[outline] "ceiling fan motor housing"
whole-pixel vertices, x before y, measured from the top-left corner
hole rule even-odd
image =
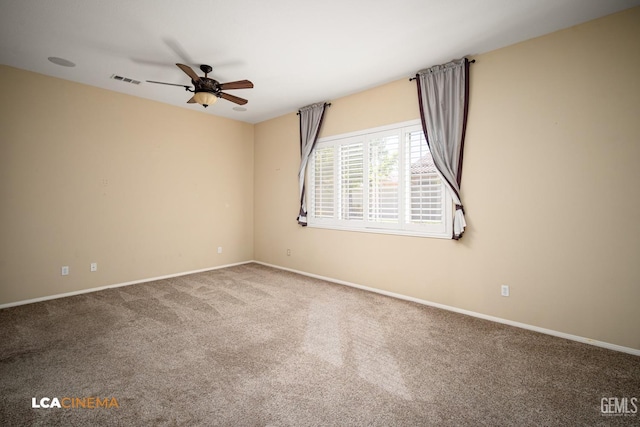
[[[208,78],[204,77],[200,77],[199,81],[192,81],[195,88],[195,92],[210,92],[216,94],[220,92],[220,86],[219,82],[213,79]]]

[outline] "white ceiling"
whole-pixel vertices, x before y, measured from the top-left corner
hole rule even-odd
[[[639,5],[640,0],[258,0],[0,0],[0,63],[7,65],[98,87],[208,113],[254,123],[285,114],[311,103],[330,100],[415,74],[417,70],[467,55],[479,54]],[[191,95],[181,88],[143,82],[153,80],[189,85],[189,78],[175,66],[177,62],[188,64],[200,75],[199,64],[206,63],[215,67],[210,76],[222,82],[246,79],[253,81],[255,88],[228,92],[249,100],[245,112],[233,111],[235,104],[222,100],[206,109],[196,104],[185,104]],[[61,67],[46,60],[52,56],[66,59],[76,64],[73,68]],[[110,79],[113,74],[144,81],[137,86]]]

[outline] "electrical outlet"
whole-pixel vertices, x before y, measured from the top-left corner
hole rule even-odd
[[[97,263],[91,263],[90,266],[90,271],[92,272],[96,272],[97,270]]]
[[[501,288],[501,296],[508,297],[510,293],[510,290],[508,285],[502,285]]]
[[[223,249],[221,246],[217,248],[217,253],[220,254],[222,253]]]
[[[286,252],[287,256],[290,256],[291,254],[291,250],[289,249],[288,248]]]
[[[64,276],[69,275],[69,266],[62,266],[61,269],[61,276],[62,274]]]

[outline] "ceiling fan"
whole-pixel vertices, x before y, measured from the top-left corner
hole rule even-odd
[[[187,65],[177,63],[176,65],[186,74],[190,77],[193,89],[190,87],[192,86],[146,80],[150,83],[160,84],[184,87],[187,91],[195,94],[186,102],[202,104],[205,108],[215,103],[219,97],[240,105],[245,105],[248,101],[242,98],[222,92],[224,90],[243,89],[254,88],[253,83],[248,80],[243,80],[225,83],[221,83],[214,79],[208,78],[208,73],[212,72],[212,67],[206,64],[200,65],[200,70],[205,73],[204,77],[199,76]]]

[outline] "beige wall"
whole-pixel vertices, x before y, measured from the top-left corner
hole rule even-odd
[[[295,220],[298,208],[296,175],[299,161],[298,120],[294,113],[258,124],[255,128],[255,220],[254,253],[257,260],[515,321],[640,350],[640,223],[639,185],[640,181],[640,87],[637,76],[640,69],[640,7],[635,9],[479,56],[471,71],[471,99],[461,195],[467,211],[468,230],[461,242],[297,227]],[[418,118],[415,84],[405,79],[334,101],[326,114],[323,136]],[[500,297],[500,284],[511,286],[511,297]]]
[[[253,259],[253,125],[183,109],[2,66],[0,70],[0,240],[0,304],[189,271]],[[70,266],[70,275],[62,277],[59,270],[64,265]],[[98,262],[98,272],[89,273],[90,262]],[[217,254],[217,246],[223,246],[223,254]]]

